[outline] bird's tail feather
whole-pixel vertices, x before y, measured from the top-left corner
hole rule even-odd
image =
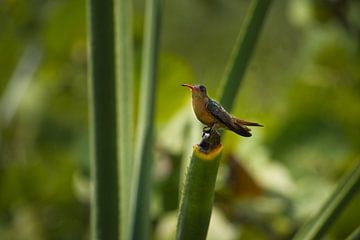
[[[264,125],[258,124],[260,123],[251,122],[243,120],[237,118],[233,118],[233,119],[235,123],[235,124],[239,125],[252,126],[258,126],[262,127]]]
[[[231,119],[233,120],[234,126],[232,130],[238,134],[242,136],[248,137],[252,136],[250,132],[252,130],[246,126],[262,126],[262,125],[257,123],[245,121],[240,119],[235,118]]]

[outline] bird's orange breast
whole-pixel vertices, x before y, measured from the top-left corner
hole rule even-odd
[[[198,120],[204,124],[208,126],[212,126],[215,122],[215,118],[211,115],[207,109],[206,104],[207,106],[207,99],[193,99],[192,103],[194,112]]]

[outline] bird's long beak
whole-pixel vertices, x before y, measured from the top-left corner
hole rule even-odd
[[[184,86],[189,88],[191,92],[192,91],[193,91],[195,87],[193,85],[187,84],[183,84],[180,86]]]

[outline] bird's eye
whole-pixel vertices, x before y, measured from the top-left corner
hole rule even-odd
[[[206,88],[202,85],[200,85],[199,88],[201,92],[205,92],[206,90]]]

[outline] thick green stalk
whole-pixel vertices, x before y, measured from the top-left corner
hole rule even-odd
[[[360,188],[360,160],[352,171],[344,177],[344,178],[337,188],[333,193],[320,211],[315,218],[311,220],[301,228],[294,238],[296,240],[318,239],[322,239],[323,236],[331,226],[345,207],[347,206],[350,201],[358,192]]]
[[[216,178],[221,154],[222,150],[222,146],[220,145],[208,153],[203,153],[197,144],[194,148],[193,153],[188,170],[183,191],[178,219],[177,234],[176,239],[181,240],[194,239],[201,240],[206,239],[213,203]]]
[[[130,203],[131,177],[133,162],[133,131],[134,127],[133,110],[133,57],[132,20],[132,0],[115,0],[115,22],[116,56],[117,102],[118,110],[117,108],[119,150],[118,153],[118,164],[120,176],[119,190],[120,208],[120,239],[129,239],[129,215]]]
[[[137,132],[134,172],[133,178],[134,182],[133,189],[135,191],[132,196],[131,204],[134,204],[131,209],[134,219],[131,219],[131,239],[137,240],[148,239],[150,236],[150,216],[149,212],[150,204],[151,174],[154,141],[153,139],[156,86],[159,50],[160,16],[161,4],[160,0],[148,0],[146,4],[143,56],[140,97],[139,106],[139,124]]]
[[[222,82],[220,102],[223,106],[223,107],[229,111],[232,109],[234,100],[238,91],[245,72],[255,48],[265,18],[271,2],[271,0],[253,0],[251,2],[239,34],[229,62],[226,69]]]
[[[89,70],[90,104],[90,123],[91,175],[93,183],[93,188],[91,208],[91,223],[92,239],[118,239],[118,191],[117,168],[116,118],[115,83],[115,63],[114,34],[113,21],[114,17],[112,0],[91,0],[88,2],[89,30],[89,60],[90,66]]]

